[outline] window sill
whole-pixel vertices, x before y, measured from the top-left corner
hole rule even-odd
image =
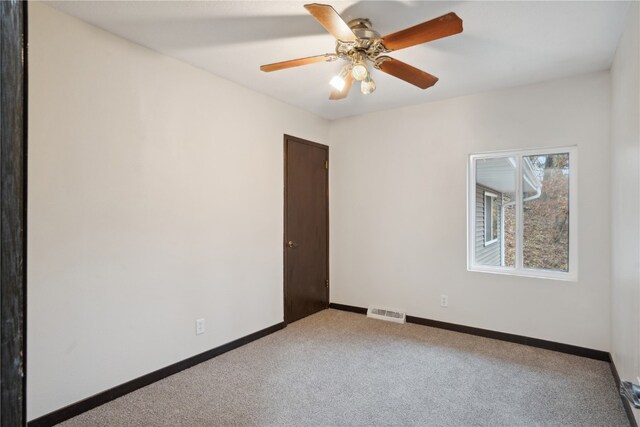
[[[471,266],[466,269],[471,272],[475,272],[496,274],[531,278],[548,279],[569,282],[578,282],[577,274],[570,272],[548,271],[529,269],[520,269],[500,267],[490,266]]]

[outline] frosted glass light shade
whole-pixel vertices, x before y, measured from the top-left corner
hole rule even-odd
[[[339,75],[333,77],[330,81],[330,85],[334,87],[336,90],[341,91],[344,89],[345,84],[345,80]]]
[[[354,79],[359,80],[357,81],[362,81],[367,78],[368,74],[368,72],[366,66],[363,62],[357,62],[353,67],[351,72]]]
[[[365,80],[361,82],[361,92],[366,95],[367,95],[375,91],[376,87],[376,85],[374,81],[368,76]]]

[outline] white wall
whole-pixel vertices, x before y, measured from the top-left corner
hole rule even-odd
[[[345,119],[331,123],[104,32],[38,3],[30,3],[28,380],[28,416],[29,420],[144,374],[282,321],[282,133],[331,144],[331,301],[361,306],[376,304],[405,309],[413,315],[589,347],[608,351],[610,336],[610,193],[617,180],[636,179],[635,214],[614,207],[613,215],[625,215],[639,237],[637,119],[635,144],[623,140],[612,161],[629,161],[623,154],[629,144],[635,159],[610,182],[610,73],[604,72]],[[487,150],[575,145],[579,149],[580,279],[577,283],[466,272],[466,155]],[[206,318],[207,333],[195,337],[195,318]],[[638,240],[618,247],[614,231],[614,251],[638,250]],[[439,308],[439,294],[449,294],[449,309]],[[625,84],[613,82],[614,101]]]
[[[360,116],[332,122],[330,131],[332,165],[330,169],[331,201],[331,274],[333,302],[361,306],[377,304],[406,310],[411,315],[609,351],[609,239],[609,110],[609,72],[602,72],[538,84]],[[469,154],[494,150],[577,145],[579,161],[579,283],[470,272],[466,271],[466,173]],[[449,295],[449,308],[439,308],[439,294]]]
[[[29,125],[28,416],[29,420],[129,380],[282,321],[283,133],[327,144],[329,123],[312,115],[116,37],[36,2],[30,5],[29,66]],[[207,333],[195,336],[195,319],[206,318]]]
[[[640,43],[640,5],[635,1],[631,6],[624,32],[619,43],[611,70],[611,169],[612,173],[611,188],[612,221],[611,226],[611,285],[612,289],[611,334],[611,354],[622,379],[637,382],[636,377],[640,375],[640,195]],[[636,419],[640,422],[640,411],[635,411]]]

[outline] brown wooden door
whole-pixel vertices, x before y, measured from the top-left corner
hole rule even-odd
[[[290,323],[328,307],[329,298],[328,275],[328,146],[285,135],[284,141],[285,163],[284,286],[284,314],[286,323]]]

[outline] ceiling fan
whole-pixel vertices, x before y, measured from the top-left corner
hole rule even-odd
[[[374,91],[376,87],[369,70],[368,62],[376,69],[401,79],[422,89],[427,89],[437,82],[438,78],[414,67],[385,55],[390,52],[453,35],[463,31],[462,21],[455,13],[451,12],[442,16],[382,37],[372,27],[371,20],[363,18],[354,19],[346,23],[332,6],[317,3],[304,5],[305,9],[336,39],[335,53],[330,53],[263,65],[259,68],[265,73],[320,62],[331,62],[339,59],[347,61],[339,75],[332,77],[330,84],[335,88],[328,99],[337,100],[346,98],[351,88],[354,79],[361,82],[361,92],[366,95]]]

